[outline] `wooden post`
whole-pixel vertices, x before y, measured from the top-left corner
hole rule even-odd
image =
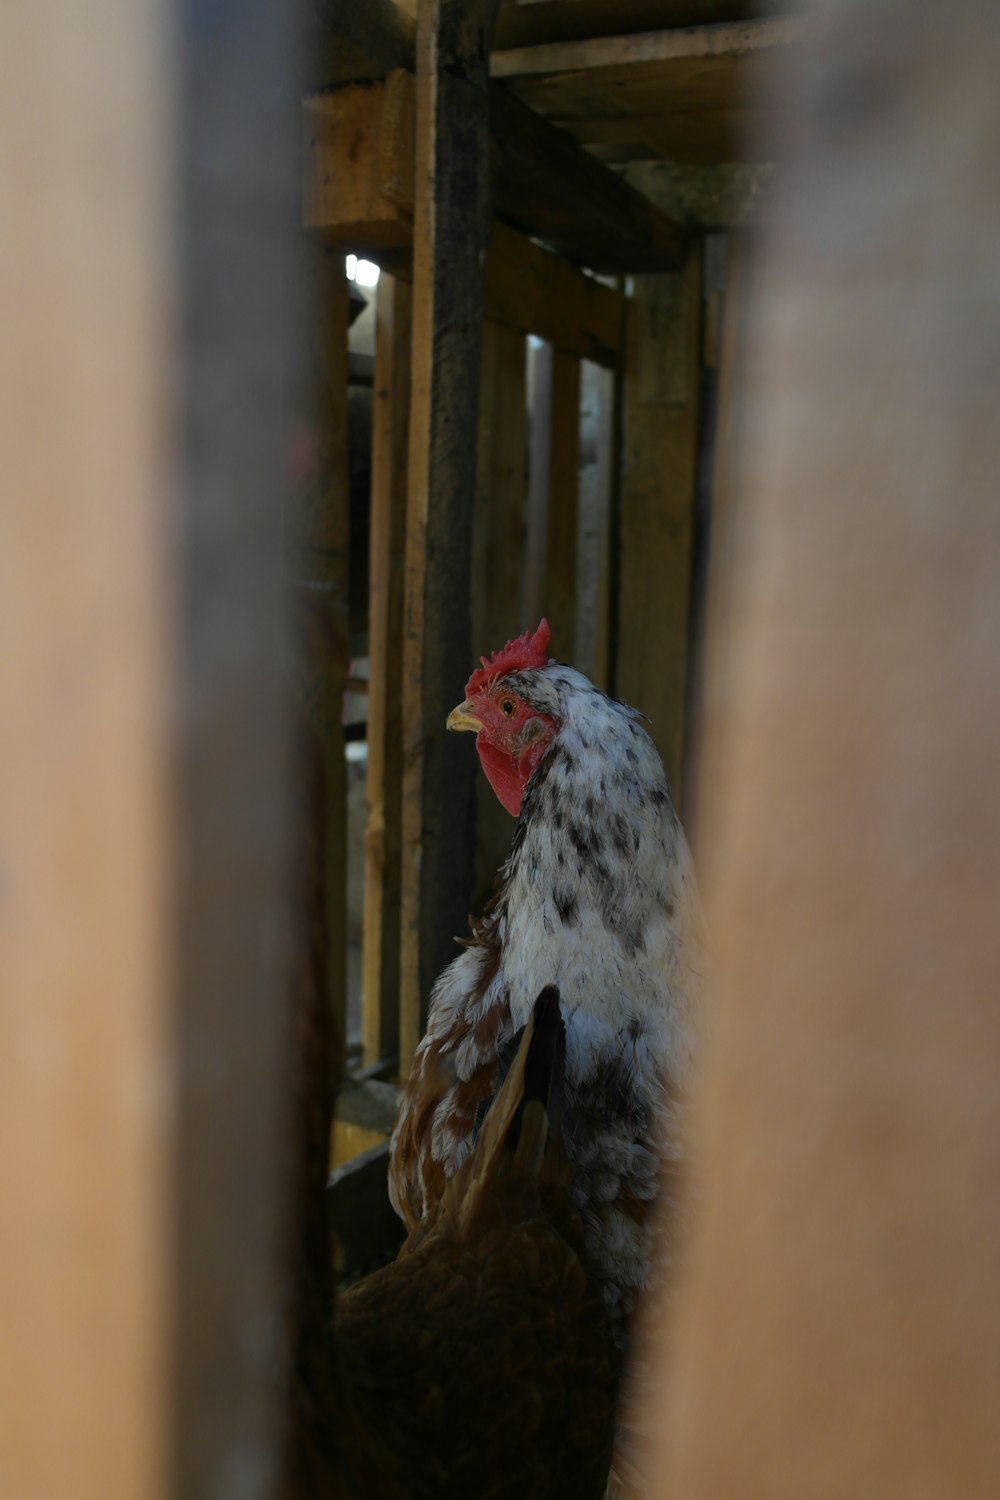
[[[167,399],[172,351],[165,290],[171,286],[168,145],[175,132],[165,6],[121,0],[103,7],[101,27],[69,0],[5,14],[0,55],[0,278],[0,706],[0,1193],[3,1223],[0,1286],[0,1493],[23,1500],[73,1495],[78,1500],[164,1500],[168,1493],[170,1313],[173,1250],[170,1033],[170,889],[177,822],[170,800],[171,547]]]
[[[143,1500],[230,1495],[263,1500],[274,1477],[279,1421],[275,1398],[286,997],[288,987],[285,618],[281,536],[288,384],[296,378],[296,100],[290,11],[250,0],[204,15],[150,0],[106,0],[95,15],[66,0],[4,11],[0,52],[0,494],[0,975],[0,1196],[4,1228],[0,1293],[0,1493],[21,1500]]]
[[[282,1431],[275,1374],[283,1340],[284,1289],[279,1275],[287,1197],[290,965],[289,697],[284,499],[289,488],[293,407],[303,385],[298,162],[299,111],[293,13],[262,0],[239,0],[206,16],[197,6],[175,13],[183,72],[178,84],[183,113],[179,139],[181,299],[179,498],[175,507],[179,573],[176,783],[176,942],[172,962],[178,1115],[175,1183],[168,1234],[176,1279],[172,1303],[173,1493],[199,1498],[234,1492],[261,1500],[269,1493]]]
[[[580,452],[580,360],[555,348],[552,352],[547,477],[546,561],[543,607],[552,628],[552,655],[572,663],[575,655],[576,638],[577,524]]]
[[[307,420],[304,430],[315,447],[315,459],[292,498],[287,530],[289,560],[296,585],[302,649],[301,671],[306,712],[322,746],[325,811],[326,916],[329,957],[328,973],[330,1014],[337,1033],[339,1055],[344,1056],[346,1031],[347,861],[346,827],[347,785],[342,714],[349,651],[348,610],[349,488],[347,436],[348,330],[349,292],[341,254],[311,245],[306,259],[312,312],[308,324],[309,387],[306,393]]]
[[[402,879],[400,1065],[404,1073],[421,1033],[428,989],[467,926],[471,857],[471,816],[474,757],[467,742],[445,734],[446,713],[458,701],[472,661],[469,610],[472,496],[475,492],[482,302],[482,260],[487,224],[487,64],[496,0],[421,0],[418,7],[416,185],[414,224],[413,369],[410,430],[403,703],[404,757]]]
[[[365,879],[363,922],[362,985],[364,1062],[369,1066],[399,1049],[400,861],[402,801],[402,674],[405,534],[410,381],[412,296],[410,285],[383,274],[377,292],[372,439],[369,623],[368,757],[366,786]]]
[[[526,493],[527,477],[526,340],[522,334],[487,320],[484,330],[479,427],[478,472],[474,521],[471,611],[473,655],[489,654],[524,630]],[[473,910],[481,910],[490,890],[497,867],[509,849],[514,824],[483,777],[476,774],[476,841]]]
[[[996,793],[1000,745],[1000,427],[1000,182],[998,176],[1000,28],[994,8],[956,0],[946,10],[899,1],[832,0],[816,9],[824,43],[802,58],[795,161],[761,260],[742,396],[745,441],[730,504],[735,538],[723,686],[708,737],[702,869],[716,949],[710,1028],[693,1125],[694,1217],[655,1422],[665,1463],[655,1493],[705,1500],[992,1497],[1000,1492],[1000,1213],[1000,1005],[1000,807]]]
[[[676,800],[681,793],[688,670],[693,518],[696,478],[702,266],[702,243],[697,238],[690,246],[683,271],[673,275],[637,279],[630,311],[624,383],[624,446],[620,506],[620,552],[615,693],[649,716],[651,733],[662,756]]]

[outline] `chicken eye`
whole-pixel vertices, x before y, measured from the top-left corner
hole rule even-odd
[[[501,710],[505,717],[509,717],[513,716],[515,710],[513,701],[507,697],[501,703]]]

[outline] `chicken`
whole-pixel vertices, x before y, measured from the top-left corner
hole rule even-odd
[[[585,1272],[579,1218],[568,1191],[569,1171],[560,1132],[565,1039],[557,991],[549,987],[539,997],[475,1144],[426,1221],[413,1231],[393,1264],[371,1275],[338,1299],[333,1329],[333,1377],[329,1386],[332,1493],[383,1500],[472,1500],[534,1500],[602,1496],[610,1463],[619,1362],[599,1289]]]
[[[691,1066],[701,970],[701,923],[690,854],[675,812],[661,761],[635,710],[602,694],[581,673],[547,658],[549,628],[544,618],[537,629],[509,643],[471,674],[464,701],[448,718],[448,729],[474,731],[481,765],[501,803],[518,820],[492,903],[432,990],[428,1023],[401,1100],[391,1148],[390,1195],[408,1228],[431,1214],[472,1148],[477,1116],[494,1091],[499,1060],[546,983],[561,987],[567,1036],[567,1079],[564,1132],[590,1260],[622,1341],[638,1291],[646,1284],[654,1245],[662,1235],[683,1150],[680,1096]]]

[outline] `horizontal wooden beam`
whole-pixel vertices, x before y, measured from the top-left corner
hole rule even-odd
[[[506,49],[556,41],[704,25],[716,22],[749,19],[761,8],[754,0],[610,0],[530,0],[505,0],[499,14],[496,32],[496,47]]]
[[[622,365],[626,299],[619,293],[501,223],[496,221],[486,258],[485,309],[487,316],[508,327],[526,333],[532,333],[568,353],[612,369]]]
[[[381,83],[353,86],[304,101],[303,219],[305,227],[333,246],[365,254],[407,280],[413,229],[413,77],[398,71]],[[485,260],[485,315],[509,328],[541,337],[568,353],[614,369],[621,364],[624,338],[624,298],[616,291],[497,220]]]
[[[492,186],[495,214],[573,261],[601,273],[619,274],[677,268],[683,259],[684,235],[682,228],[560,128],[515,97],[496,80],[489,87]],[[315,0],[307,17],[308,84],[313,91],[384,77],[396,69],[414,70],[414,24],[388,0]]]
[[[787,45],[800,37],[804,24],[799,18],[784,17],[606,37],[597,37],[496,51],[491,58],[491,77],[496,78],[525,77],[534,75],[656,65],[687,59],[734,56]]]

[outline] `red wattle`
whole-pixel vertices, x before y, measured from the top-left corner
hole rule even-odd
[[[499,749],[481,731],[476,738],[476,745],[484,772],[500,802],[508,813],[515,818],[519,815],[525,787],[530,771],[522,773],[513,757]]]

